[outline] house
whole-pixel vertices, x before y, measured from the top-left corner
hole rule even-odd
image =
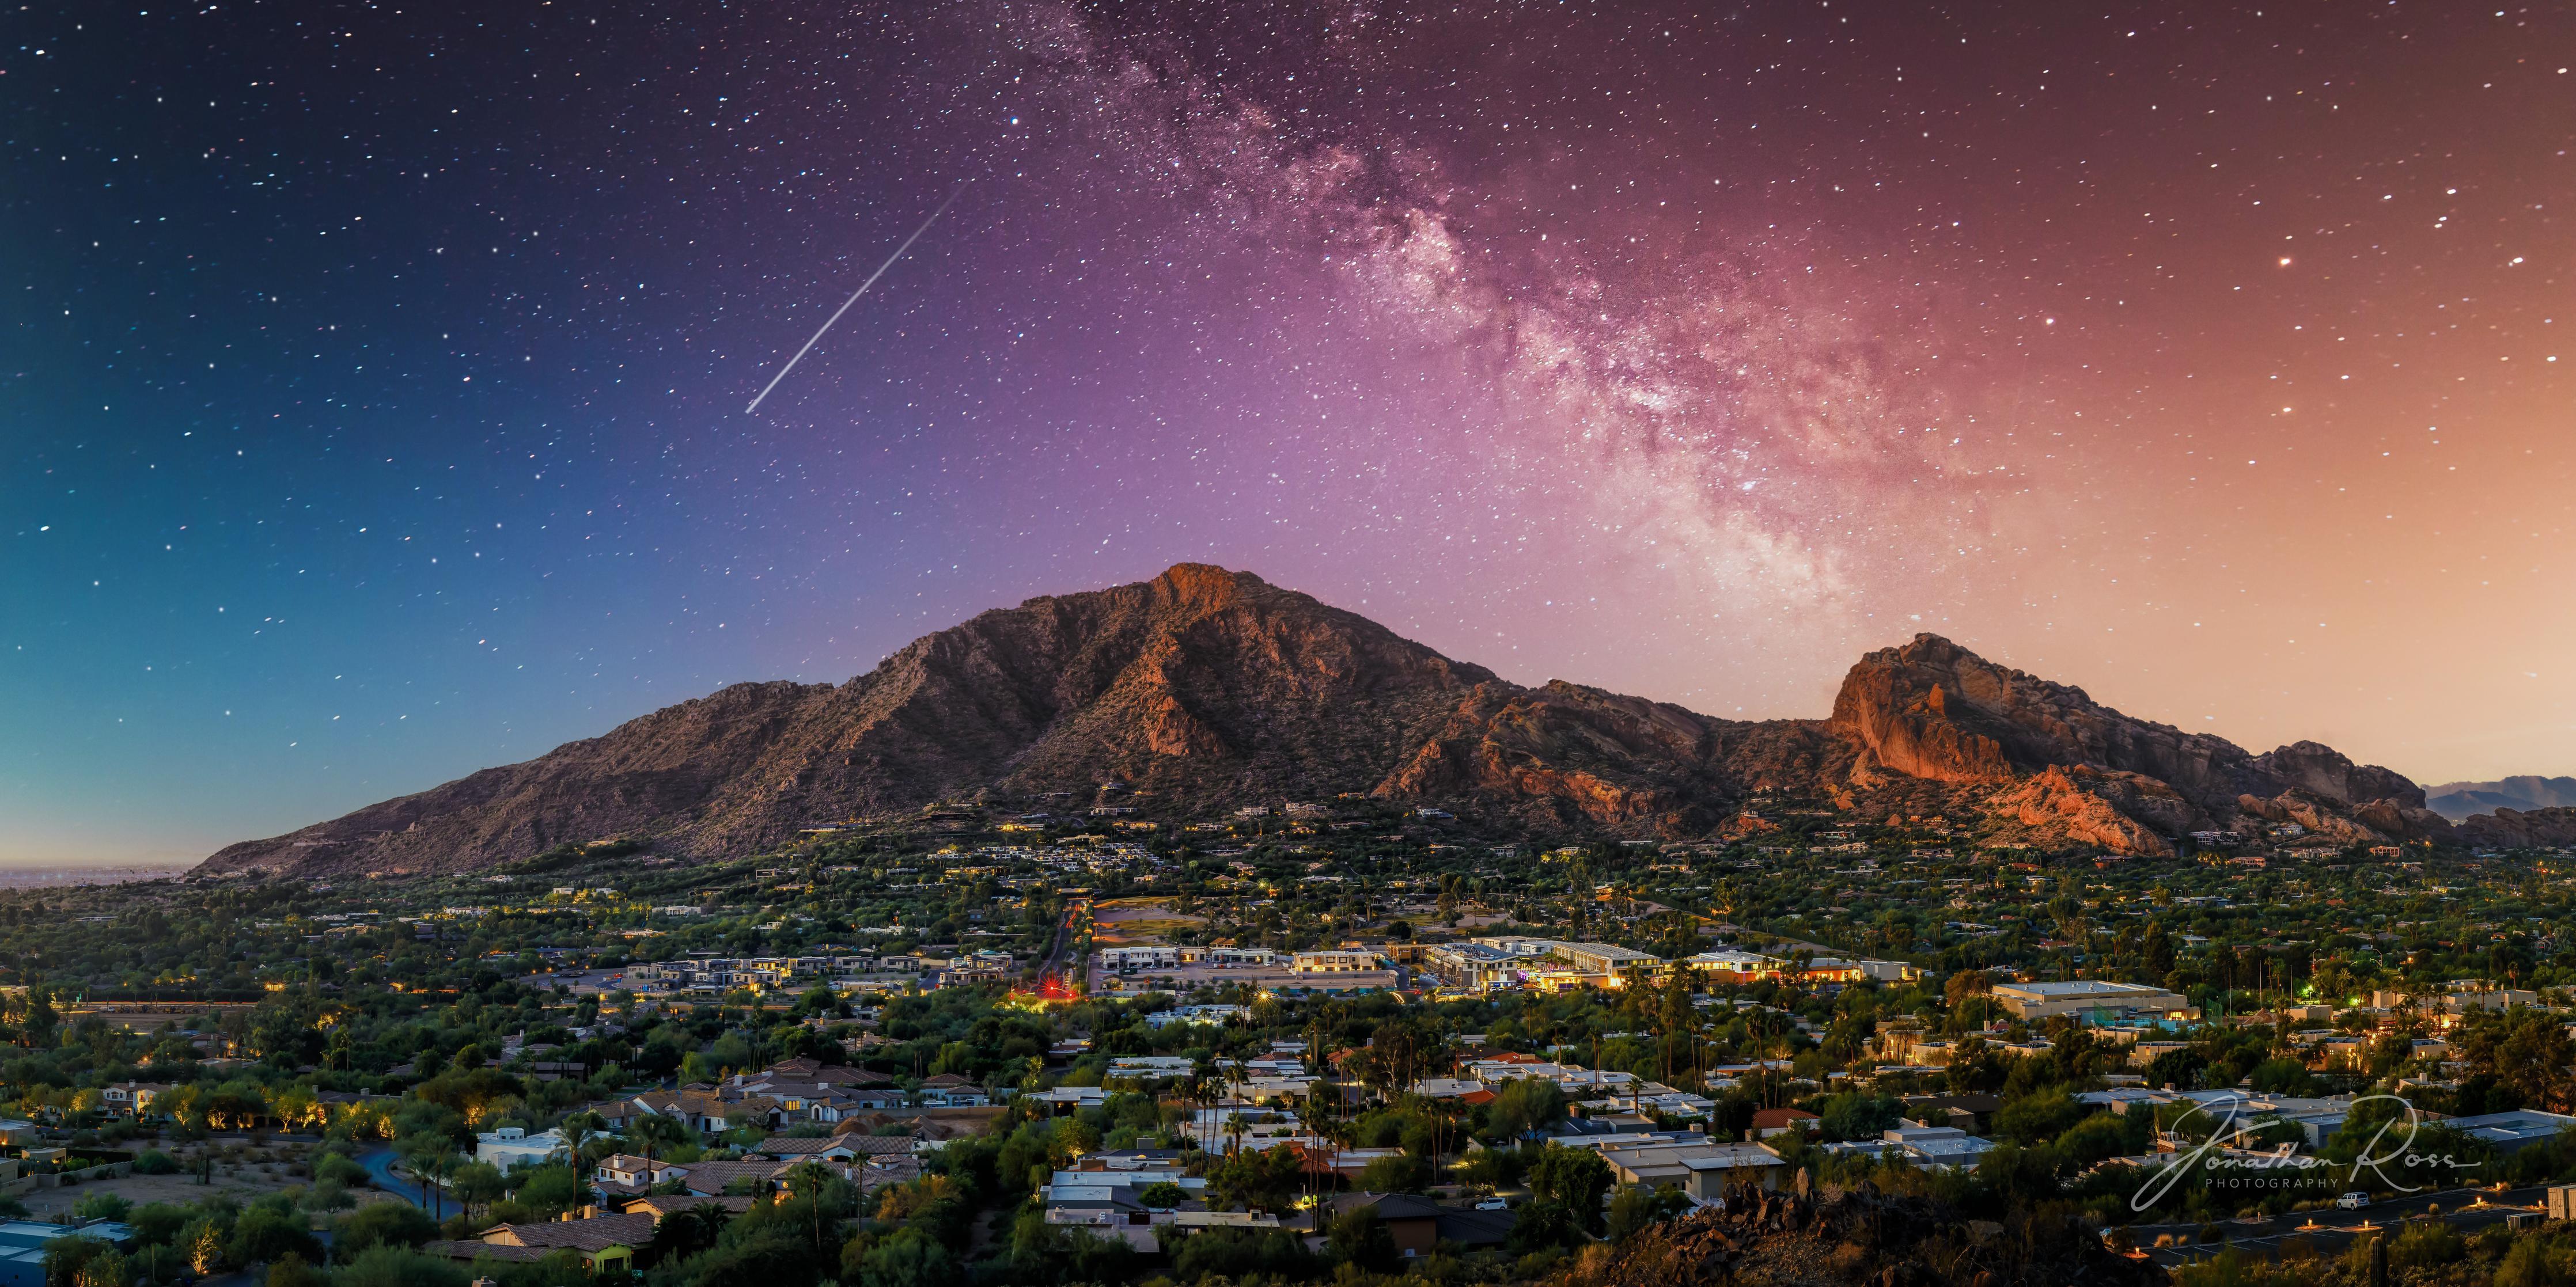
[[[849,1143],[850,1137],[819,1138],[799,1137],[770,1137],[757,1146],[759,1152],[775,1159],[792,1161],[807,1160],[847,1162],[863,1155]]]
[[[1188,1077],[1195,1068],[1194,1061],[1185,1056],[1148,1056],[1119,1057],[1113,1060],[1105,1075],[1110,1078],[1134,1078],[1142,1080],[1170,1077]]]
[[[1615,1135],[1600,1142],[1598,1150],[1619,1183],[1650,1188],[1674,1187],[1701,1201],[1714,1201],[1734,1187],[1777,1188],[1786,1165],[1777,1154],[1765,1145],[1709,1141],[1702,1135],[1635,1136],[1633,1143]]]
[[[1947,1125],[1971,1134],[1980,1133],[1991,1127],[1994,1116],[2003,1106],[2000,1098],[1990,1094],[1965,1093],[1941,1095],[1912,1095],[1903,1097],[1906,1115],[1929,1125]]]
[[[532,1135],[520,1127],[510,1126],[477,1135],[476,1161],[493,1165],[505,1171],[524,1166],[536,1166],[567,1152],[568,1146],[557,1130],[551,1129]]]
[[[775,1189],[777,1179],[802,1162],[782,1162],[771,1158],[735,1161],[698,1162],[672,1167],[687,1194],[711,1197],[725,1196],[740,1188],[756,1195],[769,1193]]]
[[[1046,1223],[1080,1226],[1113,1232],[1139,1246],[1145,1245],[1123,1231],[1130,1227],[1143,1229],[1154,1223],[1154,1213],[1137,1195],[1158,1184],[1172,1184],[1191,1197],[1203,1196],[1207,1180],[1187,1176],[1177,1150],[1127,1150],[1091,1154],[1066,1169],[1055,1171],[1044,1193]]]
[[[465,1261],[482,1259],[534,1262],[555,1251],[568,1250],[578,1254],[584,1266],[594,1274],[630,1270],[636,1249],[648,1243],[659,1217],[647,1213],[568,1218],[554,1222],[498,1225],[483,1231],[475,1240],[431,1242],[422,1249],[432,1254]]]
[[[629,1101],[642,1112],[675,1119],[701,1133],[720,1133],[745,1124],[776,1128],[786,1114],[775,1099],[762,1095],[747,1095],[729,1101],[710,1087],[695,1085],[675,1090],[647,1091]]]
[[[1794,1108],[1764,1108],[1754,1113],[1751,1125],[1756,1139],[1768,1139],[1786,1132],[1810,1130],[1819,1119],[1818,1114]]]
[[[2547,1141],[2576,1126],[2576,1117],[2529,1109],[2449,1119],[2441,1124],[2485,1142],[2500,1155],[2512,1154],[2533,1143]]]
[[[923,1128],[916,1128],[894,1135],[877,1135],[854,1133],[836,1135],[830,1142],[838,1149],[848,1150],[852,1162],[875,1158],[910,1156],[917,1152],[926,1132]]]
[[[894,1108],[853,1115],[835,1126],[835,1137],[872,1137],[879,1131],[900,1127],[913,1152],[935,1151],[950,1139],[983,1134],[1007,1117],[1008,1109],[998,1106],[926,1107]]]
[[[47,1246],[58,1239],[76,1236],[104,1241],[122,1248],[131,1242],[132,1232],[128,1226],[110,1221],[93,1221],[85,1225],[60,1224],[16,1219],[0,1222],[0,1287],[43,1287],[47,1280],[45,1253]]]
[[[1973,1170],[1986,1152],[1995,1147],[1992,1142],[1954,1127],[1932,1127],[1901,1118],[1899,1126],[1883,1131],[1882,1142],[1895,1146],[1917,1165],[1929,1169]]]
[[[984,1088],[957,1074],[937,1074],[923,1080],[916,1091],[916,1097],[924,1107],[978,1107],[991,1105],[991,1096]]]
[[[830,1087],[816,1092],[804,1101],[806,1115],[817,1122],[834,1123],[856,1114],[907,1106],[907,1098],[900,1089],[890,1084],[882,1087],[858,1088]]]
[[[626,1199],[619,1210],[626,1215],[642,1214],[652,1216],[658,1225],[660,1219],[676,1212],[704,1205],[715,1205],[732,1215],[743,1215],[760,1199],[750,1196],[648,1195]]]
[[[737,1102],[757,1095],[777,1101],[783,1116],[799,1116],[818,1121],[836,1121],[847,1112],[858,1109],[901,1106],[904,1101],[892,1078],[869,1070],[822,1064],[806,1057],[783,1061],[757,1073],[735,1074],[719,1092],[721,1098]]]
[[[678,1175],[680,1169],[670,1163],[654,1161],[637,1155],[619,1153],[600,1160],[593,1172],[594,1184],[604,1191],[622,1191],[632,1193],[656,1186]]]
[[[1017,1097],[1017,1102],[1046,1104],[1053,1115],[1062,1116],[1078,1112],[1085,1108],[1098,1107],[1105,1104],[1107,1093],[1103,1088],[1095,1086],[1059,1087],[1040,1091],[1024,1092]]]
[[[1431,1256],[1441,1239],[1441,1217],[1451,1210],[1427,1198],[1412,1194],[1363,1192],[1333,1196],[1328,1202],[1335,1216],[1358,1210],[1373,1210],[1387,1229],[1399,1255],[1407,1259]]]
[[[145,1083],[130,1080],[122,1085],[109,1085],[101,1091],[101,1102],[111,1115],[140,1117],[149,1112],[152,1102],[171,1089],[167,1084]]]

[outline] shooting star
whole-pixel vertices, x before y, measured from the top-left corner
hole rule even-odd
[[[852,305],[876,283],[944,213],[963,191],[962,183],[938,208],[933,211],[826,321],[747,406],[746,415],[757,411],[758,406]]]

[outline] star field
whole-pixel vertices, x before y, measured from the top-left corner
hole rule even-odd
[[[1527,683],[1558,676],[1740,716],[1821,715],[1852,658],[1927,628],[2141,714],[2265,747],[2307,736],[2425,780],[2566,771],[2576,711],[2569,292],[2576,16],[2561,8],[2303,4],[2177,12],[2170,6],[990,3],[866,11],[831,3],[153,4],[18,7],[0,54],[0,807],[3,859],[189,857],[543,749],[734,680],[846,680],[911,638],[998,603],[1145,577],[1182,558],[1256,570]],[[751,415],[743,406],[896,244],[961,184],[959,201]]]

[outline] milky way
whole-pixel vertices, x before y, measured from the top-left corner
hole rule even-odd
[[[0,58],[0,296],[11,346],[0,360],[0,812],[19,824],[0,857],[184,856],[504,761],[742,678],[846,679],[919,633],[1024,596],[1138,579],[1183,558],[1257,570],[1525,682],[1560,676],[1739,716],[1819,715],[1855,654],[1929,628],[2143,714],[2257,745],[2312,736],[2425,779],[2576,770],[2570,387],[2557,362],[2569,267],[2574,23],[2562,10],[2300,5],[2174,16],[2168,6],[1670,5],[958,4],[870,14],[831,4],[427,7],[382,3],[25,11]],[[964,184],[959,202],[748,417],[742,409],[928,209]]]

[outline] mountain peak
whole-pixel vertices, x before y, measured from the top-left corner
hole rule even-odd
[[[1190,562],[1174,564],[1148,583],[1156,594],[1179,606],[1203,609],[1230,606],[1250,593],[1273,589],[1263,579],[1249,572],[1238,572],[1214,565]]]
[[[2195,828],[2298,824],[2331,840],[2441,834],[2413,783],[2306,742],[2256,757],[2227,741],[2129,717],[2072,688],[1996,664],[1935,633],[1865,654],[1848,672],[1829,720],[1730,721],[1573,682],[1525,688],[1252,573],[1180,562],[1148,581],[1030,600],[922,637],[842,686],[746,682],[648,714],[598,736],[278,837],[231,846],[207,861],[211,869],[453,871],[524,858],[559,844],[631,836],[677,856],[760,853],[817,824],[902,818],[940,801],[1088,801],[1108,781],[1151,792],[1154,811],[1176,821],[1227,813],[1242,804],[1368,795],[1441,808],[1490,833],[1689,838],[1717,834],[1758,789],[1831,799],[1846,808],[1935,808],[1983,818],[1990,842],[2155,853]]]

